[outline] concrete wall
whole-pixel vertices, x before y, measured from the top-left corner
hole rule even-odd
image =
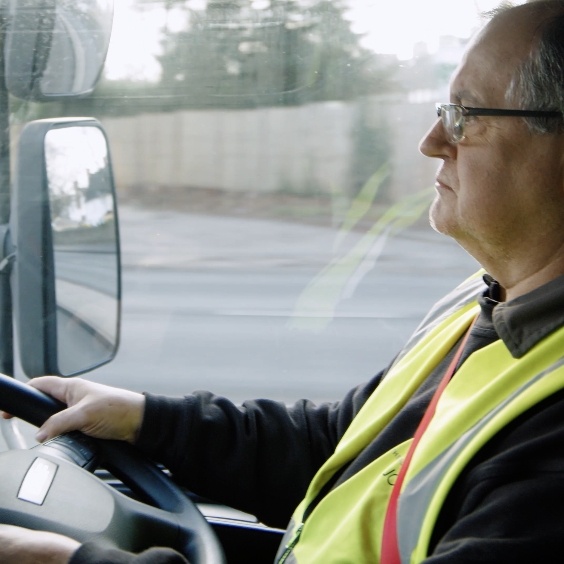
[[[140,187],[147,188],[163,186],[180,189],[190,187],[257,193],[285,191],[296,193],[309,193],[316,191],[347,194],[351,187],[353,155],[359,149],[357,131],[359,127],[381,127],[384,123],[391,147],[391,193],[394,199],[432,184],[434,164],[418,155],[417,144],[422,134],[433,121],[433,108],[431,104],[385,104],[365,101],[361,104],[332,102],[285,108],[266,108],[232,111],[186,111],[102,120],[110,141],[118,190],[125,194]]]

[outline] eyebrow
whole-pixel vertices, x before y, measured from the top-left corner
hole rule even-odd
[[[461,104],[463,100],[471,105],[478,106],[482,105],[482,103],[476,95],[472,92],[468,90],[461,90],[451,94],[451,96],[455,101],[456,103]]]

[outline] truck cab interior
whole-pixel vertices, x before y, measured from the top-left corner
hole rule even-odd
[[[0,522],[63,533],[81,541],[94,538],[134,552],[155,545],[173,546],[195,563],[272,562],[283,533],[242,512],[177,486],[166,469],[145,459],[128,444],[90,439],[75,432],[38,445],[32,430],[64,405],[24,384],[28,379],[43,375],[78,376],[117,386],[172,395],[210,388],[236,401],[263,396],[290,403],[305,396],[317,402],[337,401],[347,390],[384,368],[435,300],[477,269],[472,258],[430,229],[427,218],[435,167],[417,152],[418,141],[436,117],[434,103],[448,101],[448,79],[483,13],[501,4],[496,0],[439,0],[384,2],[365,0],[119,0],[0,0],[0,409],[16,417],[1,421],[0,484]],[[391,290],[405,296],[399,305]]]

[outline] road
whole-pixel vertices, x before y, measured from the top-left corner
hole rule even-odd
[[[348,233],[338,246],[338,234],[331,229],[280,222],[153,211],[122,206],[120,216],[122,240],[123,292],[121,343],[116,360],[87,375],[92,380],[124,387],[180,396],[196,389],[208,389],[240,402],[253,397],[269,397],[290,403],[304,396],[315,401],[336,400],[353,386],[371,377],[388,363],[433,303],[478,267],[454,242],[427,229],[410,229],[384,241],[374,240],[360,262],[352,251],[366,239],[361,232]],[[35,430],[27,424],[19,426],[29,442]],[[0,437],[0,450],[6,448]]]
[[[317,401],[337,399],[350,387],[366,379],[388,363],[433,302],[477,268],[473,260],[449,240],[423,228],[408,230],[385,241],[372,241],[368,257],[362,261],[351,252],[363,239],[363,233],[349,233],[337,250],[335,230],[280,222],[159,212],[123,207],[120,216],[122,235],[123,291],[122,339],[117,359],[87,377],[98,381],[141,390],[178,395],[197,389],[209,389],[238,401],[257,396],[276,398],[288,402],[306,396]]]

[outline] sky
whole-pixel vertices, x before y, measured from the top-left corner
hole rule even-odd
[[[481,24],[480,14],[496,8],[502,2],[498,0],[388,0],[383,10],[383,0],[350,0],[351,8],[349,15],[354,31],[367,34],[363,42],[368,47],[379,53],[396,55],[401,59],[410,59],[413,54],[413,47],[416,42],[425,42],[428,46],[429,52],[435,52],[438,47],[438,39],[442,36],[469,37]],[[524,0],[517,0],[514,4],[523,4]]]
[[[350,20],[353,31],[364,34],[363,45],[379,53],[394,54],[401,59],[412,58],[414,45],[420,42],[426,42],[430,53],[437,51],[439,37],[449,35],[468,38],[480,24],[479,13],[490,10],[500,4],[500,0],[349,0],[351,7],[346,16]],[[114,31],[106,65],[107,78],[136,78],[140,80],[154,80],[158,78],[159,66],[153,57],[159,48],[159,29],[166,24],[172,28],[181,25],[178,15],[173,13],[167,20],[164,10],[157,9],[140,14],[131,9],[134,0],[121,0],[115,2]],[[205,0],[191,0],[190,4],[195,8],[205,6]],[[269,0],[254,0],[262,5],[268,4]]]

